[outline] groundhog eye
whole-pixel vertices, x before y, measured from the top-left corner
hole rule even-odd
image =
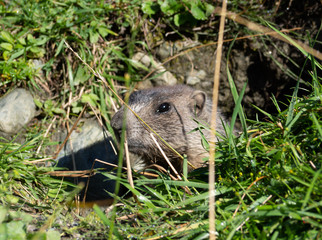
[[[171,109],[171,105],[168,103],[161,103],[156,112],[159,113],[163,113],[167,112]]]

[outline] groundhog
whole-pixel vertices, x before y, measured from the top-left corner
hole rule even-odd
[[[211,118],[212,103],[205,93],[184,85],[158,87],[134,92],[130,95],[128,105],[141,118],[161,137],[173,148],[182,155],[186,155],[190,163],[196,167],[200,167],[204,165],[204,158],[208,156],[208,152],[202,147],[201,135],[199,131],[195,131],[198,127],[198,122],[203,125],[209,127]],[[113,117],[111,121],[111,125],[115,131],[116,135],[121,135],[123,120],[126,110],[126,133],[128,145],[130,153],[139,156],[139,160],[132,160],[132,168],[139,170],[154,163],[162,166],[168,168],[166,161],[150,135],[150,130],[129,110],[123,105],[118,112]],[[166,155],[178,172],[182,172],[182,164],[183,160],[160,140],[157,136],[155,136]],[[225,133],[222,124],[223,117],[218,111],[217,118],[217,132],[224,135]],[[202,134],[209,140],[210,134],[210,130],[204,129]],[[187,169],[191,170],[194,168],[190,167]]]

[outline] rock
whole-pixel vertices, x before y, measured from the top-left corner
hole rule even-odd
[[[0,132],[8,134],[15,134],[24,126],[29,123],[30,120],[35,117],[36,113],[36,106],[33,99],[32,95],[26,90],[21,88],[17,88],[6,95],[0,99]]]
[[[73,131],[63,150],[59,153],[58,158],[62,157],[63,156],[71,154],[73,152],[77,152],[92,145],[93,145],[98,142],[104,140],[104,132],[102,128],[95,120],[91,119],[85,119],[80,121],[83,122],[83,126],[79,127],[78,129]],[[107,137],[109,138],[112,136],[108,135]]]
[[[186,39],[187,40],[179,40],[174,42],[168,41],[163,42],[156,50],[156,52],[161,59],[162,61],[168,58],[173,56],[179,52],[181,52],[199,45],[201,44],[197,41],[194,41]],[[189,56],[190,60],[192,61],[194,60],[194,56],[192,52],[187,52],[186,55]]]
[[[158,75],[157,77],[152,80],[157,86],[164,85],[173,85],[177,84],[177,80],[172,73],[166,70],[161,64],[161,63],[152,58],[152,56],[148,56],[147,54],[141,52],[137,52],[133,57],[132,60],[135,62],[141,63],[151,71],[156,70],[154,74],[154,75]],[[142,83],[142,87],[140,88],[147,88],[143,86],[146,84],[145,83]]]
[[[201,82],[201,80],[204,80],[207,74],[204,70],[199,70],[201,71],[196,72],[198,71],[193,71],[187,78],[187,84],[191,86],[193,86]]]
[[[193,86],[199,83],[200,83],[200,79],[198,77],[194,76],[191,76],[191,75],[187,77],[187,84],[191,86]]]
[[[204,81],[201,83],[201,87],[204,89],[212,89],[213,85],[213,82],[209,81]]]
[[[112,137],[102,129],[96,121],[92,120],[85,120],[83,125],[78,132],[78,130],[73,131],[63,150],[59,154],[57,158],[58,163],[57,167],[67,168],[72,171],[75,170],[89,170],[93,168],[96,169],[105,169],[101,171],[114,173],[114,167],[103,163],[95,161],[96,159],[117,165],[118,163],[118,157],[112,145],[113,144]],[[111,198],[110,194],[107,192],[114,193],[115,189],[115,181],[110,179],[102,174],[98,173],[88,178],[68,178],[66,179],[76,184],[82,181],[86,186],[88,179],[89,181],[88,189],[86,193],[86,200],[90,201],[97,200],[101,200]],[[84,189],[81,192],[81,198],[83,198],[85,194]]]

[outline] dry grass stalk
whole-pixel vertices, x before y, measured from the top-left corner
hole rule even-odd
[[[48,174],[52,176],[59,177],[81,177],[85,178],[86,177],[90,177],[91,170],[77,170],[73,171],[51,171],[44,173],[47,174]]]
[[[124,144],[124,148],[126,160],[127,170],[127,175],[129,183],[132,188],[134,188],[134,184],[132,175],[131,164],[129,154],[128,145],[126,137],[125,136]]]
[[[52,127],[54,122],[56,121],[57,117],[58,116],[55,116],[50,124],[47,129],[44,135],[44,138],[46,138],[48,136],[49,132]],[[38,148],[37,147],[36,155],[38,155],[40,151],[44,141],[45,140],[43,139],[40,144]]]
[[[234,21],[247,27],[248,29],[262,33],[266,35],[268,33],[272,31],[272,29],[262,26],[259,24],[250,21],[242,17],[235,13],[227,11],[226,14],[227,18],[228,18]],[[299,41],[294,39],[289,38],[291,37],[286,38],[283,36],[279,34],[275,34],[271,36],[277,39],[278,39],[296,47],[298,47],[295,45],[297,45],[304,49],[306,52],[319,59],[322,60],[322,53]],[[221,15],[222,10],[219,6],[215,9],[215,13]]]
[[[210,145],[209,170],[209,236],[211,240],[216,239],[215,213],[215,139],[216,122],[217,114],[218,94],[220,75],[220,70],[222,53],[223,39],[226,12],[227,2],[228,1],[224,0],[222,4],[222,8],[220,22],[218,41],[218,46],[217,46],[214,77],[213,100],[212,110],[211,127]]]

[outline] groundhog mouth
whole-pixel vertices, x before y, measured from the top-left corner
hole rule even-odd
[[[145,148],[142,144],[135,142],[137,143],[133,143],[130,141],[128,141],[128,148],[130,152],[137,154],[143,152],[145,152],[147,150],[146,147]]]

